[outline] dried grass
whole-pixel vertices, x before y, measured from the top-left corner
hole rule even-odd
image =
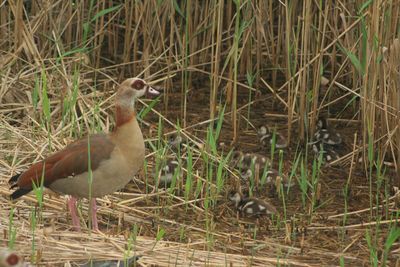
[[[388,228],[397,222],[398,199],[371,190],[379,198],[379,207],[388,211],[378,220],[379,213],[369,217],[377,208],[371,206],[366,173],[369,169],[367,157],[368,137],[372,138],[372,147],[387,168],[387,177],[391,185],[400,185],[399,80],[399,39],[398,32],[400,3],[396,1],[373,1],[362,10],[363,1],[241,1],[239,13],[233,1],[64,1],[18,0],[0,2],[0,196],[0,225],[3,235],[0,239],[6,246],[9,236],[9,211],[14,206],[16,213],[14,223],[17,230],[16,250],[28,260],[33,259],[30,214],[38,201],[31,195],[13,203],[8,200],[9,191],[7,181],[11,176],[88,132],[109,131],[112,127],[114,86],[125,77],[140,76],[166,87],[163,100],[143,122],[142,129],[148,141],[155,137],[154,128],[160,116],[167,132],[175,131],[174,124],[179,118],[184,133],[198,145],[193,148],[196,165],[195,180],[206,182],[201,172],[202,160],[200,152],[204,146],[205,126],[218,115],[221,101],[227,108],[221,141],[228,143],[235,138],[244,151],[260,152],[253,127],[268,121],[284,131],[291,141],[304,140],[312,133],[318,114],[329,113],[332,123],[340,125],[345,144],[343,156],[333,166],[323,169],[321,185],[324,205],[311,215],[300,206],[299,190],[287,202],[288,218],[281,228],[271,225],[266,219],[258,224],[251,220],[239,219],[221,195],[214,209],[205,209],[205,188],[197,199],[190,199],[187,210],[182,196],[156,190],[150,185],[150,192],[145,193],[144,174],[140,175],[121,192],[99,199],[102,233],[78,233],[71,231],[64,198],[56,195],[46,196],[41,220],[35,232],[35,255],[44,266],[67,265],[94,259],[121,259],[126,251],[128,233],[135,224],[140,228],[134,253],[141,256],[138,265],[265,266],[269,265],[316,266],[338,265],[341,256],[347,265],[360,266],[370,264],[370,253],[364,233],[380,225],[376,235],[378,253],[382,252]],[[46,77],[46,94],[50,102],[50,122],[46,118],[46,98],[41,90],[35,97],[33,88],[43,88],[43,76]],[[342,191],[347,178],[350,182],[352,194],[345,213]],[[76,88],[77,94],[76,103],[63,119],[64,99],[71,99]],[[396,242],[387,264],[398,264],[399,246]],[[293,163],[294,149],[287,151],[287,166]],[[167,230],[164,238],[156,243],[157,233],[161,228]],[[235,22],[238,14],[243,27],[239,36]],[[87,218],[87,202],[82,202],[83,218]],[[153,155],[148,151],[150,172],[153,166]],[[362,169],[357,159],[361,154],[364,158]],[[253,85],[248,82],[249,75],[254,75]],[[282,202],[274,200],[279,208]],[[252,237],[257,228],[257,238]]]

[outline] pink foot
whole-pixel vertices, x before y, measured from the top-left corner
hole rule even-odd
[[[94,198],[93,197],[90,201],[90,207],[89,207],[91,210],[91,217],[92,229],[96,231],[100,230],[99,229],[98,227],[97,212],[97,208],[96,199]]]
[[[71,196],[68,200],[67,202],[69,210],[70,210],[71,217],[74,228],[75,231],[79,231],[81,230],[80,225],[80,221],[78,216],[77,215],[77,205],[76,207],[77,200],[76,198]]]

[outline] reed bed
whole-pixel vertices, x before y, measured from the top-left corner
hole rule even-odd
[[[399,107],[400,69],[400,2],[387,0],[367,1],[287,1],[214,0],[156,1],[73,1],[0,1],[0,179],[0,244],[16,249],[29,263],[50,266],[68,266],[93,260],[125,259],[133,255],[140,256],[135,265],[174,266],[269,266],[283,265],[302,266],[384,266],[398,266],[400,253],[398,219],[399,215],[400,157]],[[153,102],[141,101],[138,108],[142,130],[146,138],[147,156],[143,171],[121,192],[99,199],[102,233],[77,233],[71,230],[64,197],[45,192],[44,201],[31,194],[15,202],[9,201],[8,179],[50,153],[89,133],[113,130],[113,99],[116,85],[125,78],[138,76],[164,88],[163,97]],[[236,187],[239,177],[227,165],[231,147],[248,152],[267,153],[280,170],[290,174],[297,187],[290,191],[281,191],[271,202],[281,210],[281,217],[256,220],[240,218],[226,199],[229,188]],[[321,165],[311,155],[307,144],[314,134],[317,118],[322,115],[343,135],[344,144],[339,159],[328,166]],[[187,138],[179,163],[181,173],[173,188],[159,188],[156,174],[162,165],[162,160],[169,152],[165,141],[175,131]],[[283,133],[289,142],[289,148],[281,152],[262,149],[258,143],[256,128],[264,122]],[[87,202],[80,203],[82,222],[87,218]]]

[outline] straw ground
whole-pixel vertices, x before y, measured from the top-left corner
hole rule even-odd
[[[29,262],[51,266],[115,259],[127,259],[138,255],[137,265],[266,266],[270,265],[315,266],[399,265],[398,194],[394,189],[399,183],[398,167],[400,151],[399,114],[399,4],[395,1],[164,1],[19,1],[3,1],[0,5],[0,145],[0,225],[2,246],[14,248]],[[143,171],[122,191],[98,200],[101,233],[72,232],[65,205],[65,198],[40,189],[16,202],[10,202],[7,180],[14,174],[85,134],[111,130],[113,126],[113,99],[116,83],[129,76],[141,76],[165,88],[164,96],[154,102],[143,102],[137,106],[146,140],[147,158]],[[272,158],[274,166],[291,177],[296,185],[289,190],[282,188],[271,200],[281,213],[277,216],[255,220],[239,217],[226,197],[229,189],[238,187],[238,174],[228,165],[231,147],[248,152],[258,152]],[[328,115],[330,124],[342,134],[344,143],[340,150],[341,159],[328,166],[321,164],[309,150],[307,143],[312,138],[317,116]],[[158,187],[157,174],[166,156],[173,154],[166,141],[171,132],[178,132],[187,138],[178,157],[181,171],[172,187]],[[291,143],[284,152],[259,147],[255,127],[265,123],[283,133]],[[265,189],[255,188],[253,182],[249,191],[257,197],[266,198]],[[87,202],[81,201],[81,222],[87,222]]]

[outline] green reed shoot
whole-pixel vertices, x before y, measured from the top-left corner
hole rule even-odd
[[[223,160],[220,160],[218,165],[216,177],[217,192],[217,196],[219,194],[223,191],[225,183],[226,172],[225,171],[225,166],[227,165],[233,151],[232,149],[225,158],[223,155],[221,155],[222,159]]]
[[[165,231],[163,228],[159,228],[156,236],[156,241],[153,246],[150,250],[153,250],[158,242],[164,237],[166,232]]]
[[[38,104],[39,100],[40,82],[38,77],[37,74],[35,74],[34,79],[35,82],[34,87],[32,91],[32,101],[34,110],[36,111],[37,109]]]
[[[179,178],[177,177],[181,177],[181,167],[180,169],[179,167],[175,169],[174,172],[170,186],[168,189],[168,193],[174,195],[174,193],[176,189],[176,185]]]
[[[210,193],[209,197],[211,197],[211,202],[213,206],[216,202],[215,201],[216,197],[214,189],[213,191],[211,186],[213,181],[216,174],[214,174],[214,169],[215,165],[213,160],[208,153],[202,151],[201,155],[204,161],[205,170],[207,183],[208,183],[206,187],[206,191]],[[215,157],[218,157],[217,144],[217,140],[222,126],[223,112],[220,113],[215,133],[214,130],[214,124],[212,121],[208,127],[206,140],[207,148]],[[216,181],[218,178],[221,183],[223,177],[216,177]],[[225,164],[228,159],[225,159]],[[222,175],[222,169],[221,172]]]
[[[42,109],[42,113],[43,111],[42,118],[42,126],[47,130],[48,136],[48,142],[51,150],[52,144],[50,131],[51,131],[50,123],[51,119],[50,105],[50,101],[47,92],[47,77],[44,68],[44,66],[41,71],[41,78],[40,82],[42,90],[41,89]]]
[[[283,177],[283,160],[284,154],[283,150],[279,150],[279,156],[278,169],[278,173],[280,177]],[[279,198],[281,198],[283,194],[283,181],[281,181],[280,186],[281,184],[280,188],[276,189],[278,190],[278,194]]]
[[[303,209],[306,210],[306,200],[308,189],[308,175],[307,171],[306,164],[303,157],[301,157],[300,172],[299,186],[302,194],[301,195]]]
[[[373,174],[374,158],[374,151],[373,140],[372,131],[368,130],[368,146],[367,150],[368,156],[368,164],[369,168],[368,175],[369,186],[370,208],[370,218],[372,221],[373,215],[373,202],[372,183],[373,177],[372,172]]]
[[[218,154],[217,147],[217,143],[216,134],[214,135],[213,125],[211,124],[210,124],[207,131],[207,141],[206,145],[208,146],[207,149],[211,151],[213,155],[217,155]],[[208,158],[208,155],[207,156]]]
[[[284,182],[282,178],[280,184],[279,182],[280,188],[277,189],[279,197],[282,199],[282,203],[284,214],[284,220],[286,220],[287,216],[286,203],[286,199],[284,191]],[[280,177],[283,177],[283,154],[284,154],[283,150],[279,150],[279,167],[278,172]],[[290,186],[291,185],[287,186],[290,187]]]
[[[198,199],[199,195],[200,196],[203,186],[203,181],[201,179],[197,179],[196,182],[196,187],[195,192],[194,199]]]
[[[344,267],[345,265],[344,256],[342,255],[340,255],[339,260],[340,267]]]
[[[145,117],[154,107],[157,104],[161,101],[161,96],[158,96],[158,97],[154,99],[146,106],[142,109],[140,111],[137,116],[138,121],[142,121]]]
[[[36,184],[35,181],[32,181],[32,185],[34,193],[39,205],[39,209],[42,210],[43,202],[44,183],[45,173],[45,164],[44,164],[42,169],[42,173],[40,181],[40,183]]]
[[[31,260],[32,262],[36,262],[36,257],[35,250],[36,252],[35,234],[37,232],[35,232],[37,224],[36,207],[31,207],[30,219],[32,235],[31,250]]]
[[[226,103],[223,108],[219,111],[217,123],[215,129],[215,131],[213,131],[214,136],[214,140],[218,140],[219,138],[223,123],[223,119],[225,114]]]
[[[125,266],[129,266],[129,260],[131,252],[133,251],[134,253],[133,257],[136,258],[136,243],[137,239],[138,231],[138,227],[136,223],[133,225],[133,229],[130,232],[127,244],[127,248],[124,252],[124,260]],[[135,259],[133,264],[136,266],[136,259]]]
[[[271,148],[271,153],[270,151],[271,155],[270,153],[271,157],[271,161],[273,162],[275,153],[276,145],[276,130],[275,127],[272,134],[272,138],[271,140],[272,142],[270,146]]]
[[[73,112],[75,109],[76,104],[78,95],[79,87],[79,76],[80,74],[76,67],[74,71],[72,83],[72,91],[71,93],[68,89],[68,95],[65,96],[63,100],[62,121],[62,126],[66,125],[67,120],[68,116],[73,123],[75,120],[75,117]],[[74,127],[72,127],[71,128],[70,132],[73,132]],[[74,123],[72,125],[74,126]]]
[[[257,231],[258,229],[256,225],[253,229],[253,235],[252,236],[253,240],[257,240]],[[253,249],[252,248],[252,252],[255,252],[257,250]]]
[[[390,251],[391,248],[396,241],[400,239],[400,228],[395,225],[394,226],[392,225],[389,231],[386,241],[385,241],[383,253],[381,262],[381,266],[386,266],[387,259],[389,255]]]
[[[182,242],[186,239],[186,235],[185,237],[186,234],[185,227],[181,225],[180,227],[179,225],[179,241]]]
[[[47,130],[50,131],[50,124],[51,116],[50,107],[50,103],[49,98],[47,92],[47,77],[43,66],[41,73],[41,85],[42,91],[41,89],[42,106],[43,118],[43,122]]]
[[[8,237],[8,248],[12,250],[13,248],[14,250],[15,241],[16,239],[17,229],[18,228],[14,227],[14,207],[11,207],[9,217]]]
[[[377,217],[377,221],[378,219],[379,221],[381,216],[378,214],[381,214],[379,210],[380,202],[381,204],[380,198],[380,194],[382,186],[382,183],[384,183],[384,175],[381,168],[382,167],[382,163],[379,158],[379,153],[377,156],[376,170],[376,185],[375,204],[376,211]]]
[[[185,184],[184,199],[185,197],[185,207],[186,211],[188,207],[188,203],[191,193],[192,193],[193,179],[193,155],[192,150],[189,145],[188,147],[187,145],[187,172]]]
[[[301,153],[298,153],[300,154],[296,157],[295,155],[295,160],[291,167],[291,171],[288,178],[288,184],[290,185],[292,182],[293,177],[295,176],[298,168],[299,163],[302,157],[301,158]],[[286,194],[289,196],[290,191],[291,187],[292,186],[288,186]]]
[[[248,178],[250,183],[249,186],[249,196],[252,196],[254,191],[256,190],[256,185],[255,178],[256,180],[256,175],[259,175],[257,174],[256,173],[256,168],[255,163],[252,159],[250,167],[251,172],[251,176]],[[243,171],[241,170],[240,170],[241,172]]]
[[[37,218],[40,221],[42,221],[42,216],[43,198],[44,187],[45,169],[45,165],[43,165],[41,178],[39,183],[37,185],[34,180],[33,182],[32,180],[32,185],[33,191],[38,202],[39,206],[39,213],[38,215],[35,207],[35,210],[34,215],[37,216],[37,217],[33,223],[34,223],[36,227]]]
[[[266,162],[266,163],[262,168],[263,172],[261,177],[260,180],[260,185],[263,186],[266,184],[267,180],[268,172],[271,168],[271,164],[270,162]]]
[[[90,22],[94,22],[101,17],[107,14],[115,11],[121,8],[122,4],[120,4],[115,6],[114,6],[101,10],[93,16]]]
[[[371,266],[378,267],[378,254],[377,247],[374,241],[372,241],[372,239],[371,234],[369,230],[366,230],[366,239],[370,254],[370,262]]]
[[[312,204],[311,214],[313,213],[316,207],[317,203],[317,188],[319,180],[321,166],[323,162],[323,151],[321,150],[318,156],[318,157],[317,161],[316,159],[313,160],[311,180],[311,185],[310,185],[312,192],[312,201],[311,206]]]

